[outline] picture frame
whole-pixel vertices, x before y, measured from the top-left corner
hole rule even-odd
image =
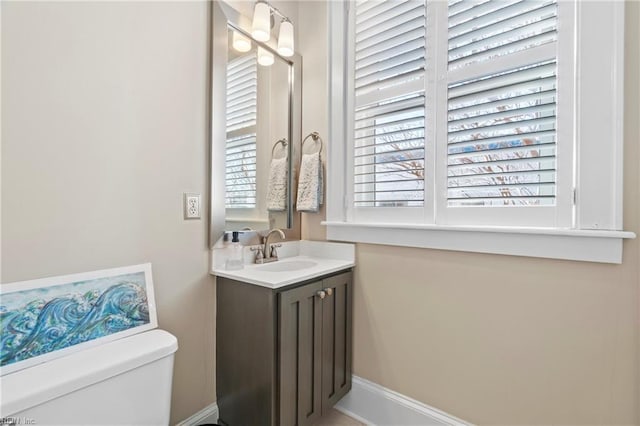
[[[150,263],[4,284],[0,285],[0,376],[8,374],[82,350],[146,331],[157,328],[157,315],[151,267]]]

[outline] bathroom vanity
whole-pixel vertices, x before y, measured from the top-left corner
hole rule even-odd
[[[248,265],[241,271],[213,270],[217,277],[217,328],[216,346],[217,356],[216,381],[220,423],[230,425],[305,425],[314,423],[351,389],[352,329],[352,275],[353,259],[333,259],[307,255],[297,255],[264,265]],[[304,252],[304,246],[318,247],[319,243],[301,241],[288,244],[299,244]],[[323,243],[329,246],[352,246],[339,244]]]

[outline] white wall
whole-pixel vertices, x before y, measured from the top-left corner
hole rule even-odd
[[[214,367],[214,280],[208,275],[207,220],[187,221],[182,220],[182,192],[207,193],[208,142],[207,137],[207,88],[209,7],[205,2],[2,2],[2,177],[2,278],[3,283],[152,261],[160,327],[177,335],[180,347],[176,357],[171,422],[182,420],[215,400]]]

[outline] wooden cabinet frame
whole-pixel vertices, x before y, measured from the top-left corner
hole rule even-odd
[[[351,270],[275,290],[219,277],[217,284],[217,382],[217,396],[221,423],[231,425],[310,425],[332,408],[351,388],[352,343],[352,274]]]

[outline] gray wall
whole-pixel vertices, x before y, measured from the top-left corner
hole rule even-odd
[[[208,5],[204,2],[2,2],[2,188],[2,228],[1,279],[3,283],[152,261],[160,326],[176,335],[180,345],[175,364],[172,412],[173,422],[183,419],[214,401],[214,280],[208,275],[207,220],[187,221],[182,220],[182,192],[207,192],[207,115]]]

